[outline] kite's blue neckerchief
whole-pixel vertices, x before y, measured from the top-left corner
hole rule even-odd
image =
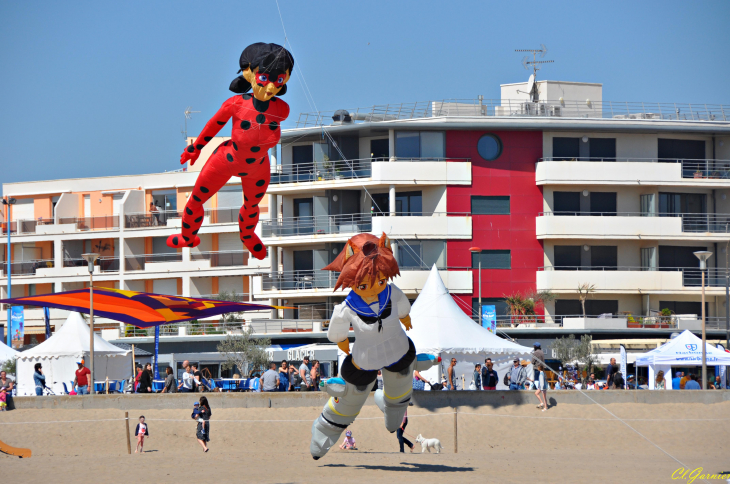
[[[370,319],[379,323],[378,332],[382,331],[382,323],[381,316],[385,310],[389,306],[391,295],[391,287],[389,283],[385,289],[378,296],[379,309],[377,313],[352,289],[345,300],[346,304],[355,312],[359,315],[365,318]]]

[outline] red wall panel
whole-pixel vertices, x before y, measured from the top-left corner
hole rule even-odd
[[[519,292],[524,294],[536,288],[536,270],[543,265],[544,255],[542,243],[536,239],[535,219],[543,206],[542,189],[535,184],[535,164],[542,155],[542,131],[446,131],[446,157],[451,158],[470,158],[472,165],[472,186],[447,186],[447,212],[471,212],[471,195],[510,196],[510,215],[473,215],[473,240],[447,241],[447,259],[449,267],[463,267],[472,265],[469,247],[478,246],[483,249],[509,249],[511,253],[511,270],[482,270],[482,298],[499,298]],[[500,157],[493,161],[487,161],[478,156],[477,145],[479,138],[488,133],[498,136],[502,140],[503,149]],[[470,305],[472,299],[478,296],[478,276],[474,270],[474,293],[470,295],[460,295],[459,299]],[[468,314],[471,308],[463,308]]]

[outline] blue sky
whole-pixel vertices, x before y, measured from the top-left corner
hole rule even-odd
[[[730,4],[727,0],[680,1],[546,2],[462,1],[458,2],[370,0],[365,2],[278,0],[298,68],[305,79],[317,108],[321,110],[448,98],[499,98],[499,83],[521,82],[528,78],[514,49],[547,45],[555,62],[538,74],[544,79],[603,83],[603,100],[708,103],[730,104],[727,87],[730,71],[728,59]],[[275,1],[160,1],[0,2],[0,93],[0,131],[4,143],[0,152],[0,182],[160,172],[179,168],[184,108],[190,106],[200,111],[188,125],[189,133],[196,134],[224,100],[232,94],[226,89],[236,74],[238,58],[244,46],[257,41],[284,43],[284,36]],[[313,108],[304,95],[301,78],[294,76],[284,99],[292,106],[292,119]]]

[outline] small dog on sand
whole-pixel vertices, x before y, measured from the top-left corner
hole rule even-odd
[[[419,434],[416,439],[416,442],[421,444],[422,448],[422,453],[424,453],[427,449],[430,454],[432,448],[433,449],[436,450],[436,453],[440,453],[443,448],[439,440],[434,438],[428,439],[423,438],[421,434]]]

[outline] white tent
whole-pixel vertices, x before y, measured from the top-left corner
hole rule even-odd
[[[90,329],[79,313],[71,312],[62,327],[48,339],[36,347],[18,354],[17,359],[18,395],[35,395],[35,387],[33,376],[35,363],[41,362],[46,379],[46,383],[57,395],[64,392],[63,383],[65,383],[70,391],[77,367],[76,362],[84,357],[88,368],[89,356],[89,343]],[[118,348],[95,334],[94,339],[94,380],[99,381],[106,378],[117,379],[129,378],[132,374],[131,352]]]
[[[13,359],[20,353],[1,342],[0,343],[0,365],[7,360]]]
[[[649,388],[654,390],[655,382],[655,374],[661,370],[665,372],[666,389],[672,389],[672,381],[671,366],[702,366],[702,340],[686,329],[679,335],[660,347],[646,353],[636,355],[635,366],[649,366]],[[730,353],[726,353],[710,344],[706,344],[706,365],[711,366],[730,366]]]
[[[463,374],[463,388],[469,388],[476,362],[484,365],[485,358],[490,357],[494,364],[494,369],[499,373],[500,381],[497,388],[504,389],[502,382],[505,373],[512,364],[513,359],[519,355],[528,354],[533,350],[499,337],[476,323],[460,309],[448,292],[435,266],[434,266],[420,294],[412,307],[410,315],[413,327],[408,333],[416,348],[417,353],[425,353],[442,356],[441,368],[435,367],[421,374],[432,382],[438,381],[441,375],[445,375],[451,358],[457,358],[455,372],[460,382]]]

